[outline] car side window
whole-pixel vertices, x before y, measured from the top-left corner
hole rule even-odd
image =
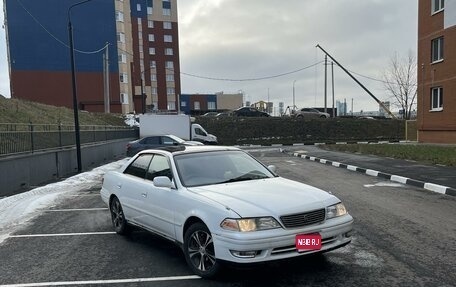
[[[172,179],[172,174],[170,166],[168,161],[166,157],[161,155],[154,155],[150,164],[147,172],[146,179],[151,180],[158,176],[167,176],[171,181]]]
[[[157,145],[161,143],[159,143],[159,138],[157,137],[150,137],[146,138],[146,140],[145,144],[153,145]]]
[[[162,144],[167,145],[173,145],[177,144],[177,142],[170,138],[165,136],[164,136],[162,137],[161,138]]]
[[[147,154],[143,155],[142,155],[137,158],[128,166],[124,172],[126,174],[132,175],[144,179],[153,155]]]
[[[195,131],[196,134],[199,135],[203,136],[207,136],[207,134],[200,129],[198,128],[196,128]]]

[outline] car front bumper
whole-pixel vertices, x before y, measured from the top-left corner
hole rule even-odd
[[[213,234],[216,257],[221,260],[238,263],[255,263],[290,258],[314,253],[328,251],[342,247],[350,243],[353,223],[353,219],[349,214],[338,218],[331,219],[322,224],[298,229],[278,229],[245,233],[232,233],[224,232],[220,234]],[[322,239],[322,246],[320,250],[311,250],[302,252],[298,252],[295,246],[295,239],[297,234],[312,234],[319,233]],[[241,257],[233,255],[233,251],[249,252],[254,251],[255,256],[245,256]]]

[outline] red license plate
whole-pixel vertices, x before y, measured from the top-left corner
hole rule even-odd
[[[321,235],[319,234],[305,234],[303,235],[297,235],[295,239],[296,248],[298,251],[319,250],[321,249]]]

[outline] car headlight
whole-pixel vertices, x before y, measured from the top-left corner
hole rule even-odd
[[[343,203],[340,203],[333,205],[326,208],[326,219],[329,219],[345,215],[346,213],[347,215],[347,211]]]
[[[280,224],[272,217],[262,217],[260,218],[236,219],[227,218],[221,222],[220,226],[224,229],[234,231],[247,232],[265,230],[279,228],[281,228]]]

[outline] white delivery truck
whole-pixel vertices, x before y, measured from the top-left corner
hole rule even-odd
[[[154,135],[167,135],[169,134],[177,136],[185,140],[197,141],[206,144],[217,144],[217,137],[211,134],[208,134],[202,126],[191,122],[190,116],[186,115],[165,115],[147,114],[139,115],[139,124],[140,136],[141,138]]]

